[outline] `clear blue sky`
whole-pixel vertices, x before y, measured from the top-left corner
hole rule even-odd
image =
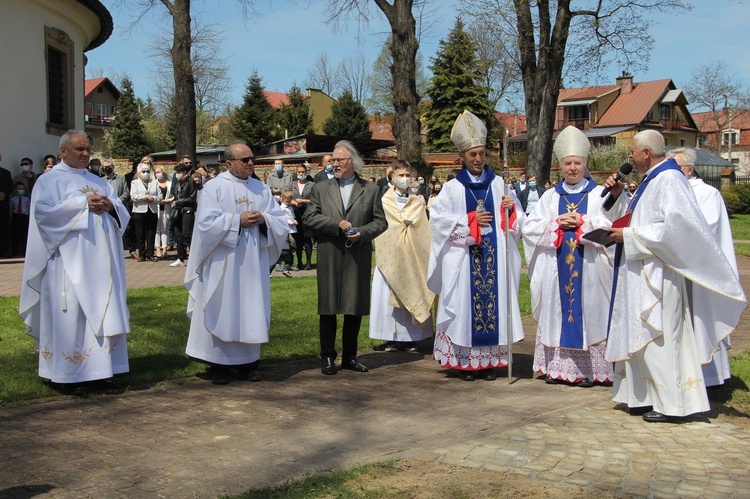
[[[372,22],[360,30],[353,20],[346,27],[335,30],[324,22],[324,0],[293,2],[278,0],[271,4],[255,0],[260,14],[244,21],[235,0],[193,0],[193,14],[207,23],[217,24],[224,40],[221,45],[222,55],[229,60],[233,102],[240,104],[246,80],[254,68],[263,76],[266,90],[286,92],[294,82],[302,86],[317,53],[325,52],[334,65],[362,49],[372,62],[377,57],[388,30],[386,21],[372,1],[370,11]],[[697,67],[718,60],[726,60],[732,72],[740,75],[746,85],[750,85],[750,54],[746,34],[750,26],[750,5],[747,0],[693,0],[693,11],[683,14],[656,14],[653,32],[655,42],[648,71],[633,74],[636,82],[671,78],[679,88],[686,84]],[[114,6],[113,0],[102,0],[113,16],[116,31],[104,45],[87,53],[89,69],[101,69],[108,73],[126,73],[133,79],[136,95],[143,97],[153,93],[151,73],[157,62],[147,57],[150,38],[168,33],[163,29],[172,21],[164,14],[165,8],[158,2],[155,11],[144,18],[133,32],[128,35],[123,30],[134,20],[134,12]],[[439,39],[447,35],[455,20],[454,2],[447,0],[431,0],[440,9],[436,26],[422,42],[421,49],[426,65],[436,52]],[[619,72],[614,65],[610,70],[612,83]]]

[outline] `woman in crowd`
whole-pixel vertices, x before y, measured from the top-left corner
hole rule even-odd
[[[292,233],[296,246],[297,269],[311,270],[311,265],[312,249],[312,234],[308,228],[307,232],[303,223],[303,216],[307,207],[310,202],[310,196],[314,183],[310,179],[307,169],[304,165],[299,165],[296,170],[296,177],[292,183],[291,190],[293,198],[292,205],[297,223],[296,232]],[[304,252],[306,259],[306,263],[304,267],[302,257]]]
[[[138,252],[138,262],[148,261],[159,261],[154,254],[154,247],[159,203],[161,199],[161,193],[152,176],[150,164],[140,163],[137,169],[138,176],[131,183],[130,194],[133,204],[132,215],[136,237]]]
[[[155,243],[155,255],[157,259],[166,256],[168,248],[168,225],[172,210],[171,203],[173,199],[171,193],[171,181],[166,173],[161,166],[157,166],[154,170],[160,195],[156,228]]]

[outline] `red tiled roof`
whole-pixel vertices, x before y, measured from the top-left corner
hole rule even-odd
[[[520,134],[526,132],[527,130],[526,116],[521,114],[503,113],[495,112],[495,118],[501,126],[507,128],[511,136]]]
[[[102,78],[86,79],[84,82],[84,98],[88,97],[92,93],[99,87],[102,85],[107,85],[112,93],[116,98],[120,97],[120,91],[108,78],[104,77]]]
[[[372,139],[385,140],[389,140],[394,141],[395,139],[392,129],[392,123],[386,119],[375,117],[370,117],[369,128],[372,134]]]
[[[597,127],[625,125],[635,125],[640,123],[645,120],[649,112],[652,108],[662,97],[668,89],[675,88],[670,78],[655,81],[645,82],[633,83],[633,88],[631,92],[626,94],[621,93],[618,97],[596,124]]]
[[[278,109],[283,105],[289,105],[289,101],[288,94],[283,92],[263,91],[266,98],[273,108]]]
[[[717,132],[717,124],[712,112],[694,113],[692,116],[699,130],[703,133]],[[750,109],[744,109],[733,112],[732,128],[736,130],[745,130],[750,129]],[[725,111],[721,110],[718,117],[719,123],[725,123],[724,127],[728,129],[728,118]]]
[[[618,85],[605,85],[603,86],[599,86],[565,89],[561,89],[558,98],[558,103],[565,101],[589,99],[597,98],[618,88]]]

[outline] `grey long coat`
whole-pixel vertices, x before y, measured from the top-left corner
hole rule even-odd
[[[332,179],[314,184],[310,198],[311,202],[308,206],[304,216],[304,225],[309,229],[314,230],[318,237],[317,258],[318,314],[323,315],[345,314],[350,315],[368,315],[370,307],[370,289],[372,250],[372,241],[388,228],[377,187],[373,184],[357,176],[353,186],[348,207],[344,210],[337,179]],[[337,225],[345,218],[361,231],[361,239],[350,248],[344,247],[347,239]]]

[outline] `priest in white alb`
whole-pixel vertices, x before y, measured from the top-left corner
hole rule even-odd
[[[508,339],[507,328],[509,313],[511,321],[511,342],[524,339],[518,301],[521,259],[517,244],[524,215],[516,195],[507,193],[504,181],[485,162],[487,154],[485,146],[487,131],[485,125],[472,112],[464,111],[456,120],[451,133],[451,139],[458,149],[463,166],[455,178],[446,183],[430,209],[432,240],[428,273],[428,287],[440,297],[437,308],[435,342],[433,356],[445,368],[458,370],[460,379],[471,382],[475,379],[495,380],[494,368],[507,366]],[[510,210],[509,242],[504,231],[506,210]],[[510,257],[510,267],[506,267],[506,250]],[[511,285],[506,287],[506,276]]]
[[[722,251],[698,206],[690,186],[674,159],[665,159],[665,144],[663,136],[655,130],[643,130],[633,137],[629,156],[636,170],[646,175],[628,204],[629,222],[624,228],[612,228],[610,238],[617,243],[606,360],[616,362],[612,400],[626,404],[632,413],[643,413],[643,420],[650,422],[662,422],[710,410],[702,368],[720,348],[720,344],[735,328],[747,303],[737,275]],[[611,188],[610,195],[617,197],[622,193],[622,185],[612,176],[603,185]]]
[[[288,235],[289,228],[283,211],[273,197],[268,187],[252,176],[254,172],[253,151],[243,142],[234,142],[225,149],[225,171],[204,186],[197,209],[189,259],[185,277],[185,285],[189,293],[187,313],[191,320],[190,331],[186,351],[189,356],[210,365],[214,384],[230,383],[232,370],[236,370],[239,380],[260,381],[258,369],[261,345],[267,342],[270,323],[270,286],[269,269],[278,258]]]
[[[372,339],[386,340],[385,351],[405,350],[417,351],[415,342],[431,337],[433,333],[433,324],[431,310],[435,295],[427,287],[427,271],[431,239],[430,223],[422,200],[409,191],[414,176],[408,161],[400,160],[394,163],[392,175],[392,185],[382,197],[383,208],[389,228],[374,240],[379,249],[376,253],[376,265],[373,277],[369,334]]]
[[[536,373],[544,374],[548,383],[572,384],[581,387],[589,387],[596,383],[612,382],[612,364],[605,360],[607,323],[612,282],[614,247],[608,248],[582,236],[597,229],[608,228],[613,224],[602,212],[602,187],[587,175],[587,160],[590,148],[589,140],[577,127],[569,126],[560,132],[554,143],[554,153],[558,159],[562,180],[556,187],[545,192],[524,222],[522,230],[525,256],[527,261],[533,316],[538,323],[533,368]],[[613,213],[625,213],[626,203],[624,195],[612,209]]]
[[[737,275],[738,274],[733,238],[726,205],[719,190],[707,184],[695,174],[695,164],[697,155],[694,149],[687,148],[677,148],[667,151],[667,157],[673,157],[690,184],[697,201],[698,205],[725,257]],[[716,386],[721,385],[731,377],[728,351],[731,347],[730,337],[728,335],[719,345],[720,349],[714,355],[710,363],[703,365],[703,372],[706,386]]]
[[[109,381],[113,375],[129,371],[125,336],[130,331],[123,256],[122,235],[130,217],[127,210],[107,181],[87,170],[90,154],[90,144],[85,133],[71,129],[60,138],[61,162],[39,178],[32,193],[29,232],[19,310],[29,335],[35,338],[39,354],[39,376],[48,379],[64,393],[80,395]]]

